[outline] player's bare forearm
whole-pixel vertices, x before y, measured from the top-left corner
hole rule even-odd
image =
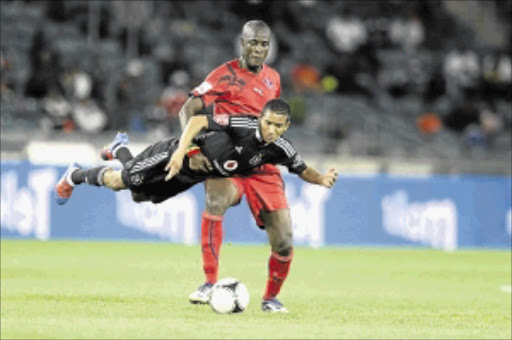
[[[300,178],[309,183],[323,186],[327,188],[332,188],[337,179],[337,171],[333,168],[329,169],[325,174],[322,174],[312,167],[308,166],[299,176]]]
[[[201,115],[191,117],[185,127],[184,131],[183,131],[179,141],[179,145],[178,149],[186,150],[191,143],[194,137],[203,129],[208,129],[208,121],[207,116]]]
[[[208,127],[208,120],[206,116],[192,116],[189,120],[180,138],[178,147],[171,157],[171,158],[165,168],[165,170],[169,172],[165,179],[167,181],[169,180],[181,170],[184,158],[187,152],[188,147],[191,143],[194,137],[203,129]]]
[[[190,118],[196,114],[198,112],[203,109],[203,103],[201,99],[197,97],[190,97],[185,103],[180,110],[179,115],[180,119],[180,123],[182,130],[184,130]]]

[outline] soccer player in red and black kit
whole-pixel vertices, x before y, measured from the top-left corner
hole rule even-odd
[[[283,181],[278,169],[272,165],[264,165],[258,169],[258,173],[249,177],[219,178],[208,179],[205,183],[205,210],[202,214],[201,225],[201,240],[203,268],[206,277],[205,283],[189,296],[191,303],[208,303],[212,286],[217,280],[219,258],[223,232],[222,219],[227,209],[239,203],[244,194],[258,226],[266,230],[271,247],[271,253],[268,264],[269,271],[266,289],[263,296],[262,310],[272,312],[288,312],[276,298],[288,274],[293,255],[291,219],[288,204],[285,196]],[[255,20],[245,23],[240,40],[242,51],[241,57],[230,61],[213,70],[200,85],[191,92],[191,96],[181,109],[180,117],[183,128],[189,118],[209,105],[214,104],[213,116],[223,119],[229,116],[258,116],[267,101],[280,96],[280,76],[275,70],[264,64],[270,45],[271,30],[264,21]],[[198,154],[191,157],[191,164],[201,164],[202,155]],[[203,168],[212,168],[205,160]]]

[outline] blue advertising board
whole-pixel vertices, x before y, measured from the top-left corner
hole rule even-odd
[[[511,178],[494,176],[441,176],[407,177],[384,175],[366,176],[342,175],[332,190],[308,184],[292,174],[283,174],[292,217],[295,244],[314,247],[331,246],[417,246],[452,250],[460,248],[511,248]],[[200,233],[200,215],[204,207],[204,186],[200,183],[188,191],[157,205],[149,203],[133,203],[129,191],[114,192],[107,189],[83,185],[76,188],[70,201],[64,207],[54,203],[53,187],[65,169],[61,166],[34,165],[26,161],[1,163],[1,238],[32,238],[44,240],[73,239],[162,241],[197,244]],[[246,204],[242,203],[228,210],[224,218],[224,241],[237,243],[267,243],[266,233],[257,227]]]

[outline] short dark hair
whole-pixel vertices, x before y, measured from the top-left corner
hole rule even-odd
[[[281,99],[273,99],[269,101],[268,101],[263,108],[262,112],[262,116],[263,115],[269,110],[277,114],[283,115],[287,116],[289,122],[291,119],[291,111],[290,107],[288,103]]]

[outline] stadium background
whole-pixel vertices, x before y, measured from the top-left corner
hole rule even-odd
[[[510,294],[511,200],[511,17],[512,1],[255,1],[0,1],[1,62],[1,196],[2,280],[2,337],[126,338],[131,337],[188,337],[188,329],[207,329],[213,316],[191,308],[182,301],[201,279],[198,238],[204,195],[201,185],[159,206],[131,203],[127,194],[86,187],[79,188],[66,206],[57,207],[51,190],[69,162],[98,163],[100,147],[110,142],[117,130],[127,130],[135,153],[160,138],[179,133],[178,112],[190,89],[198,85],[212,68],[239,55],[236,39],[244,22],[258,17],[272,26],[274,37],[268,63],[282,74],[282,97],[292,103],[293,123],[288,135],[305,160],[323,170],[334,164],[341,175],[333,191],[311,186],[285,173],[298,257],[282,296],[296,317],[279,325],[280,333],[244,332],[267,322],[250,309],[251,328],[241,321],[236,331],[217,319],[225,333],[197,333],[199,337],[354,337],[423,338],[510,337],[510,301],[504,303],[499,287]],[[220,274],[243,278],[251,292],[260,292],[268,254],[265,235],[256,227],[244,202],[226,213],[224,256]],[[173,318],[171,310],[178,310],[195,323],[182,319],[183,327],[172,333],[160,323],[138,329],[138,323],[112,321],[111,315],[129,316],[147,302],[149,318]],[[143,280],[155,273],[173,283],[173,290]],[[415,330],[401,328],[412,315],[423,315],[424,324]],[[358,329],[340,327],[338,310],[344,310],[342,320],[359,322],[358,315],[365,320]],[[106,322],[89,323],[87,317],[101,304]],[[425,276],[439,280],[437,288],[428,285]],[[311,322],[326,326],[315,328],[296,328]],[[300,312],[313,306],[316,319]],[[321,287],[327,295],[316,295],[310,285]],[[136,268],[140,275],[134,276],[121,268]],[[344,304],[338,309],[330,304],[340,298]],[[117,290],[108,282],[116,275]],[[370,311],[361,309],[361,303],[373,306]],[[160,241],[157,245],[131,241]],[[326,268],[318,270],[317,257]],[[54,300],[62,308],[50,309]],[[115,307],[130,302],[126,310]],[[41,319],[40,312],[54,317]]]
[[[53,179],[73,159],[89,165],[99,161],[97,152],[119,130],[129,131],[134,152],[163,137],[179,133],[178,112],[190,89],[198,85],[212,68],[239,55],[238,35],[245,20],[259,17],[269,23],[274,35],[268,62],[282,74],[283,97],[293,105],[293,125],[288,134],[305,160],[322,169],[335,164],[343,177],[331,193],[310,189],[287,175],[292,210],[308,212],[294,224],[299,243],[305,232],[303,243],[318,246],[326,244],[444,244],[439,235],[458,235],[448,248],[482,246],[510,246],[511,103],[510,14],[512,1],[276,1],[1,1],[1,66],[2,236],[49,238],[130,238],[129,233],[97,233],[110,219],[103,213],[83,221],[69,231],[57,221],[76,215],[75,208],[56,210],[51,199],[51,185],[30,184],[40,171],[50,171]],[[264,242],[242,205],[227,220],[233,241]],[[160,233],[168,234],[158,206],[140,208],[140,214],[160,217]],[[188,214],[197,215],[203,205],[201,187],[192,191],[195,208]],[[386,220],[385,201],[394,203],[395,221]],[[83,194],[84,205],[94,205],[94,194]],[[107,207],[121,201],[104,192]],[[176,216],[187,219],[197,231],[197,218]],[[44,222],[35,206],[47,209]],[[248,225],[253,234],[245,232],[239,225]],[[123,228],[129,227],[118,218],[112,217]],[[145,226],[138,229],[153,235]],[[169,238],[182,243],[186,238]]]

